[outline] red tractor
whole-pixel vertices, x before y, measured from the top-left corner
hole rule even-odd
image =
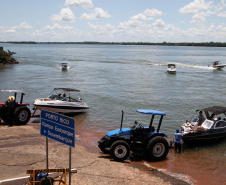
[[[28,107],[29,104],[27,103],[23,103],[23,97],[25,94],[25,92],[14,90],[2,90],[0,91],[5,92],[14,93],[14,96],[9,96],[8,100],[6,102],[0,103],[0,119],[2,119],[5,123],[19,125],[23,125],[27,124],[30,119],[31,115],[31,112],[29,108]],[[18,103],[16,98],[18,93],[20,93],[21,94],[20,103]]]

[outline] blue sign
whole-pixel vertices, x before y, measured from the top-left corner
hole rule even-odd
[[[74,119],[63,115],[51,112],[44,110],[42,110],[41,113],[41,127],[40,131],[41,135],[42,135],[60,142],[64,144],[68,145],[72,147],[75,147],[75,130]]]

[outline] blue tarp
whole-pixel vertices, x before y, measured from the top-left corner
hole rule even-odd
[[[155,110],[154,110],[140,109],[135,111],[145,114],[159,115],[161,115],[165,116],[166,114],[163,112],[162,112]]]

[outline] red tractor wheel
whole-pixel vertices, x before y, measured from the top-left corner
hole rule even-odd
[[[27,124],[30,119],[31,115],[30,109],[27,107],[21,106],[23,107],[17,107],[14,112],[14,123],[18,125],[23,125]]]

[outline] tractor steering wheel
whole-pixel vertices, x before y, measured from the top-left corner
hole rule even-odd
[[[142,129],[144,129],[144,126],[140,124],[139,123],[139,127]]]
[[[134,124],[134,128],[135,130],[138,126],[137,127],[138,123],[136,120]]]

